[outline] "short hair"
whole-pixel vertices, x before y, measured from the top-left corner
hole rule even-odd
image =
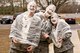
[[[50,4],[46,9],[50,8],[54,8],[53,9],[54,12],[56,10],[56,6],[54,4]]]
[[[29,8],[30,4],[35,5],[37,8],[37,5],[35,1],[32,1],[27,4],[27,8]]]

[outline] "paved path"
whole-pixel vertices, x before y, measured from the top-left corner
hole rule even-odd
[[[80,30],[80,24],[73,24],[75,25],[70,25],[72,30]]]
[[[74,53],[80,53],[80,41],[78,35],[77,30],[72,30],[72,34],[73,34],[71,38],[72,43],[73,41],[74,47]]]

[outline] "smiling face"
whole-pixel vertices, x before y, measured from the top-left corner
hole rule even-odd
[[[55,24],[53,25],[57,24],[58,21],[57,18],[53,18],[52,16],[51,20],[52,24]]]
[[[53,14],[55,15],[51,16],[51,21],[53,25],[54,23],[54,25],[58,23],[58,15],[57,14]]]
[[[52,5],[49,5],[46,9],[45,13],[47,17],[51,16],[53,12],[55,12],[56,7],[55,6],[51,4]]]
[[[37,6],[35,2],[30,2],[27,7],[28,11],[31,12],[35,12],[37,8]]]

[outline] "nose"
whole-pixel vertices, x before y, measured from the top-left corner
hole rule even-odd
[[[50,13],[53,11],[49,10]]]
[[[31,9],[33,9],[33,6],[31,6]]]

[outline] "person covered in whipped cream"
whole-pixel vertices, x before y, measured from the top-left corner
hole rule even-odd
[[[51,5],[47,6],[45,12],[41,12],[34,14],[38,16],[42,19],[42,27],[40,41],[38,47],[36,47],[34,53],[49,53],[49,44],[52,42],[50,38],[49,37],[51,30],[51,26],[50,19],[49,19],[53,12],[55,12],[56,8],[57,7],[53,4],[49,4]]]
[[[52,39],[54,46],[54,53],[73,53],[73,45],[70,39],[70,38],[72,35],[71,28],[70,30],[70,25],[68,25],[65,21],[65,20],[59,18],[58,14],[54,13],[53,14],[51,17],[52,29],[52,31],[50,37]]]
[[[18,15],[11,26],[11,29],[9,37],[11,40],[10,49],[10,53],[30,53],[28,52],[32,53],[35,47],[37,47],[39,42],[41,30],[41,26],[40,28],[41,24],[41,18],[39,18],[39,17],[34,15],[36,10],[37,10],[37,4],[33,1],[31,2],[27,5],[28,12],[27,10],[26,12],[19,14],[21,15]]]

